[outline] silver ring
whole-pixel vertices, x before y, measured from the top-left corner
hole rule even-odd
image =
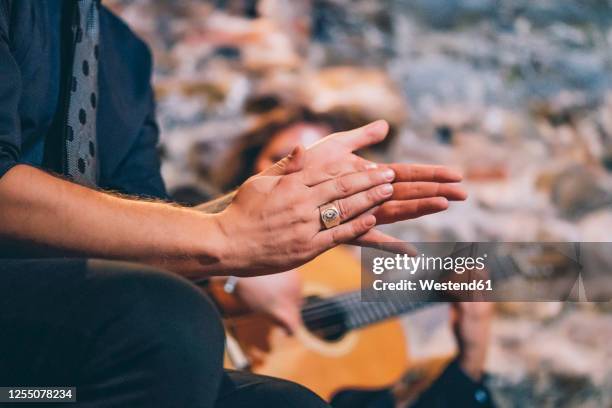
[[[321,220],[326,229],[329,229],[339,225],[341,222],[340,216],[340,212],[337,206],[333,203],[329,203],[321,206],[319,208]]]

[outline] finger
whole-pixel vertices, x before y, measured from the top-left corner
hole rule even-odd
[[[341,222],[344,222],[369,211],[379,204],[390,198],[393,193],[393,186],[390,184],[383,184],[365,191],[355,194],[344,199],[338,200],[334,202],[339,211],[339,215]]]
[[[410,243],[404,242],[399,239],[384,233],[377,229],[371,229],[370,231],[350,242],[351,245],[378,249],[382,249],[389,252],[399,254],[405,254],[411,256],[417,256],[417,249],[412,245]]]
[[[446,210],[449,204],[447,199],[442,197],[436,197],[432,198],[427,198],[403,201],[390,201],[383,203],[375,214],[379,225],[417,218],[422,216],[439,212]]]
[[[455,182],[460,182],[462,179],[462,174],[445,166],[398,163],[394,163],[385,165],[391,168],[396,172],[396,182],[409,182],[426,181],[442,183]]]
[[[312,187],[312,192],[316,200],[316,205],[321,205],[362,192],[376,186],[393,181],[395,175],[392,169],[375,169],[362,172],[349,174],[335,178]],[[390,190],[386,196],[387,199],[392,193],[392,188],[389,184],[386,188]]]
[[[467,197],[467,193],[459,186],[455,184],[428,182],[398,182],[394,184],[394,192],[392,198],[394,200],[408,200],[433,197],[444,197],[450,201],[464,201]]]
[[[313,239],[313,243],[318,252],[323,252],[336,246],[353,240],[371,230],[376,225],[376,217],[370,214],[365,214],[354,219],[327,230],[317,233]]]
[[[384,120],[378,120],[362,127],[347,131],[335,133],[321,140],[319,143],[323,143],[327,139],[331,139],[338,142],[349,149],[349,151],[354,151],[369,146],[382,142],[387,136],[389,129],[388,123]]]
[[[303,169],[305,160],[305,148],[301,145],[297,145],[293,150],[288,156],[279,161],[269,168],[265,170],[261,173],[262,175],[273,176],[277,176],[286,175],[297,172]]]

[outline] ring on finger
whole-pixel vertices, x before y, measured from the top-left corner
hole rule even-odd
[[[325,204],[319,207],[320,214],[321,220],[326,229],[329,229],[339,225],[341,222],[340,211],[336,203],[331,203]]]

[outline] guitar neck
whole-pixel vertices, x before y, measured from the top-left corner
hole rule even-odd
[[[347,327],[350,329],[356,329],[380,322],[390,318],[416,311],[429,306],[436,304],[432,302],[425,302],[401,300],[390,300],[382,302],[360,302],[360,293],[357,294],[355,302],[351,301],[347,306]]]
[[[367,326],[384,320],[420,309],[436,303],[428,302],[421,302],[401,301],[397,300],[382,302],[361,302],[361,291],[352,291],[331,297],[310,302],[302,309],[302,316],[306,325],[313,328],[337,325],[341,325],[347,330],[355,329]]]

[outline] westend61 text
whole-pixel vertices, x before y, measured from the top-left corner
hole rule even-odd
[[[386,282],[382,280],[375,280],[373,283],[374,290],[379,291],[415,291],[419,290],[424,291],[439,291],[443,292],[456,291],[493,291],[491,279],[485,280],[474,280],[467,282],[454,282],[452,281],[440,282],[430,279],[422,279],[417,282],[414,281],[402,280],[394,282]]]

